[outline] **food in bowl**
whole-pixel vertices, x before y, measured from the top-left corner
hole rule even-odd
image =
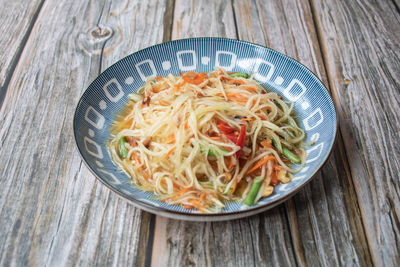
[[[297,124],[292,103],[285,102],[279,94],[267,91],[247,73],[229,73],[222,69],[218,68],[210,73],[185,72],[177,76],[169,75],[148,80],[144,86],[130,96],[128,103],[114,123],[107,147],[115,164],[130,176],[133,184],[142,190],[155,193],[161,201],[174,205],[180,205],[187,209],[196,209],[200,212],[211,213],[217,212],[224,208],[227,201],[239,201],[248,206],[253,205],[262,198],[270,196],[278,184],[290,182],[294,174],[304,166],[307,156],[305,150],[305,133]]]

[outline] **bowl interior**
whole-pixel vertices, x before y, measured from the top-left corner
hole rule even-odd
[[[150,47],[135,53],[119,61],[101,74],[88,88],[83,94],[77,107],[74,119],[74,132],[78,149],[87,165],[102,182],[124,197],[132,201],[137,205],[147,210],[155,212],[159,211],[191,214],[197,211],[187,210],[179,206],[170,205],[156,200],[155,195],[137,189],[130,184],[130,179],[114,165],[104,144],[109,139],[109,129],[116,115],[126,103],[128,95],[144,85],[146,78],[150,76],[164,76],[170,73],[177,75],[181,72],[191,71],[208,72],[219,66],[229,71],[253,73],[255,78],[267,88],[280,94],[287,100],[295,103],[294,107],[301,127],[306,133],[306,143],[314,140],[315,144],[307,149],[308,156],[306,166],[294,178],[290,183],[277,186],[273,195],[262,200],[254,206],[247,207],[239,203],[230,202],[220,214],[244,211],[272,205],[290,195],[309,180],[316,173],[326,160],[334,143],[337,125],[335,109],[331,99],[326,89],[316,77],[306,68],[294,60],[270,49],[241,41],[218,38],[198,38],[179,40]]]

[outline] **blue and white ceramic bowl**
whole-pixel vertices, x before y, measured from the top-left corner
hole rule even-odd
[[[337,128],[337,121],[335,109],[327,90],[313,73],[296,61],[273,50],[257,45],[241,41],[219,38],[197,38],[178,40],[153,46],[132,54],[119,61],[106,70],[93,82],[83,94],[77,106],[73,124],[77,146],[85,163],[101,182],[136,206],[149,212],[173,218],[200,221],[213,221],[239,218],[259,213],[277,205],[292,195],[310,181],[328,158],[335,140]],[[170,73],[177,75],[181,72],[191,71],[206,72],[213,70],[215,66],[220,66],[228,71],[252,73],[256,79],[266,87],[281,94],[286,100],[294,102],[299,124],[306,131],[307,137],[306,142],[314,141],[315,145],[309,147],[307,163],[301,172],[297,173],[291,183],[278,185],[274,193],[253,206],[247,207],[239,203],[229,203],[219,214],[204,214],[178,206],[170,205],[157,200],[154,194],[138,190],[130,184],[130,179],[114,165],[104,144],[109,139],[109,129],[116,115],[127,102],[128,95],[144,85],[146,78],[150,76],[164,76]]]

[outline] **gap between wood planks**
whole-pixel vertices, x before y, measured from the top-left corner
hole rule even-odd
[[[22,53],[23,52],[28,40],[34,26],[36,22],[45,0],[42,0],[37,8],[27,29],[22,39],[19,47],[11,63],[11,67],[9,71],[6,76],[4,83],[0,89],[0,110],[2,106],[7,92],[10,81],[13,75]]]

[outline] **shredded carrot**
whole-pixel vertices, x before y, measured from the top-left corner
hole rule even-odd
[[[180,89],[186,82],[183,80],[182,82],[176,85],[171,89],[171,93],[175,93],[179,91]]]
[[[255,88],[251,86],[246,85],[242,85],[241,87],[255,93],[257,92]]]
[[[175,142],[175,134],[173,133],[166,139],[165,143],[167,144],[173,142]]]
[[[172,197],[167,200],[172,201],[176,199],[185,193],[193,189],[193,187],[186,187],[188,188],[184,188],[179,191]]]
[[[285,171],[287,170],[277,165],[275,165],[274,168],[276,170],[281,171]]]
[[[251,121],[253,119],[249,118],[242,118],[241,121]]]
[[[173,187],[177,189],[180,189],[180,186],[173,182]]]
[[[139,159],[136,154],[137,153],[134,153],[132,154],[134,158],[138,165],[140,165],[141,164]]]
[[[194,209],[194,206],[190,205],[183,204],[183,207],[186,209]]]
[[[158,76],[154,79],[159,80],[160,80],[164,77],[161,76]]]
[[[201,212],[202,212],[206,211],[204,210],[204,206],[200,203],[200,201],[193,199],[189,199],[188,202],[190,203]]]
[[[154,93],[157,93],[167,89],[168,87],[168,85],[157,85],[153,87],[152,90]]]
[[[196,206],[201,206],[201,205],[200,201],[193,199],[189,199],[188,202],[191,203]]]
[[[217,136],[213,136],[215,137],[210,137],[210,139],[217,141],[222,141],[221,137]]]
[[[207,193],[202,193],[200,196],[200,200],[201,202],[204,201],[205,197],[206,197]]]
[[[265,140],[266,141],[262,141],[261,144],[263,147],[272,148],[273,148],[272,143],[270,140],[269,142]]]
[[[176,148],[176,146],[172,147],[174,148],[171,148],[165,156],[165,158],[168,158],[173,152]]]
[[[257,164],[252,167],[254,168],[252,168],[246,172],[246,174],[250,174],[251,173],[260,167],[267,162],[272,159],[275,160],[277,159],[273,156],[267,156],[269,157],[265,157],[260,160]]]
[[[183,188],[182,190],[177,193],[180,195],[181,195],[193,189],[193,187],[186,187],[188,188]]]
[[[266,118],[264,116],[260,115],[257,116],[262,120],[266,120]]]

